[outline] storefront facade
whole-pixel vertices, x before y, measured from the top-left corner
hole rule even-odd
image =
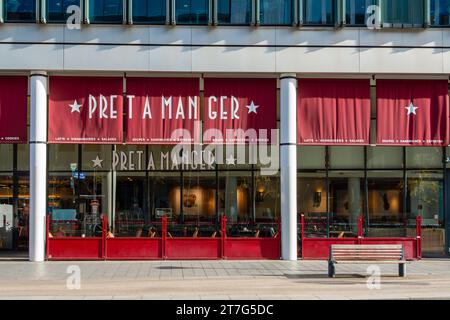
[[[31,1],[27,10],[20,10],[9,1],[2,2],[4,24],[0,24],[0,49],[5,58],[0,63],[0,168],[1,250],[29,249],[32,262],[46,259],[295,259],[302,256],[304,238],[353,239],[361,234],[368,239],[417,239],[417,217],[421,217],[421,249],[424,257],[449,255],[449,116],[449,93],[448,18],[448,1],[417,1],[410,11],[388,2],[381,7],[383,30],[365,28],[366,8],[377,1],[324,1],[317,6],[307,1],[241,1],[238,9],[233,1],[187,1],[161,1],[150,6],[144,1],[130,1],[124,6],[121,0],[108,9],[98,1],[82,1],[80,28],[64,23],[70,16],[51,1]],[[64,9],[80,1],[63,1]]]

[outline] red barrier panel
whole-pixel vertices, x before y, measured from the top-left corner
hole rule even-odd
[[[331,245],[353,245],[358,244],[358,238],[303,238],[302,243],[302,258],[306,260],[326,260],[329,258]]]
[[[178,260],[189,259],[196,259],[213,260],[221,258],[221,246],[222,238],[195,238],[177,237],[175,238],[167,238],[165,245],[165,253],[166,259]]]
[[[102,249],[103,245],[103,241],[101,237],[90,238],[70,237],[66,237],[64,238],[48,238],[49,242],[47,246],[47,258],[53,260],[103,260],[103,254]]]
[[[106,248],[105,258],[108,260],[155,260],[162,259],[162,238],[107,238],[105,246]]]
[[[403,245],[405,258],[407,260],[416,260],[421,258],[416,254],[418,253],[417,246],[417,242],[416,238],[363,238],[361,244],[365,244],[370,245],[370,244],[377,245]]]
[[[224,242],[224,259],[231,259],[254,260],[266,259],[279,260],[281,256],[280,247],[280,240],[277,238],[231,238],[227,237]]]

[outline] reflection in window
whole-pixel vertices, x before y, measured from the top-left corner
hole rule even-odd
[[[5,22],[34,22],[36,19],[36,0],[4,0],[5,16]]]
[[[170,222],[174,221],[177,222],[180,216],[180,196],[181,192],[180,181],[180,173],[170,173],[163,172],[159,173],[152,173],[149,178],[150,192],[150,203],[153,220],[160,220],[165,214]]]
[[[89,5],[89,15],[91,23],[123,23],[123,0],[90,0]]]
[[[376,5],[378,2],[378,0],[346,0],[345,3],[346,6],[345,11],[346,14],[345,19],[347,25],[356,26],[366,25],[366,16],[367,8],[371,5]]]
[[[67,14],[67,10],[70,6],[75,5],[79,7],[80,7],[80,0],[47,0],[47,18],[49,22],[65,22],[69,16],[73,15],[73,11],[68,12]]]
[[[13,186],[13,178],[11,174],[2,173],[0,176],[0,205],[2,210],[0,217],[0,249],[6,249],[10,250],[13,249],[13,236],[14,218]]]
[[[219,215],[226,215],[229,222],[232,223],[248,221],[253,221],[252,210],[251,189],[252,191],[252,175],[248,172],[235,172],[232,171],[228,172],[221,172],[219,180]]]
[[[176,0],[176,24],[189,24],[206,25],[208,22],[209,4],[209,0]]]
[[[247,25],[251,23],[251,14],[252,10],[251,6],[252,2],[251,0],[218,0],[217,3],[218,6],[217,11],[218,24],[244,25]]]
[[[133,23],[137,23],[137,24],[141,23],[146,24],[144,23],[153,24],[165,24],[166,20],[166,0],[154,0],[150,1],[146,0],[133,0],[132,5],[133,19]]]
[[[182,197],[183,219],[186,222],[192,221],[195,222],[208,222],[213,223],[216,219],[216,209],[215,200],[216,182],[215,173],[201,172],[187,172],[183,174],[183,193]]]
[[[303,0],[304,2],[303,11],[304,9],[303,16],[303,23],[307,25],[330,25],[334,24],[334,11],[335,13],[334,4],[334,0]]]
[[[382,14],[383,26],[391,26],[395,27],[408,26],[423,26],[424,20],[424,0],[383,0],[382,10]]]
[[[292,0],[260,0],[260,21],[261,25],[288,25],[292,24]]]
[[[450,25],[450,0],[430,0],[430,21],[432,26],[446,26]]]

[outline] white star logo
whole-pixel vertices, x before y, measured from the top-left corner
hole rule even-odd
[[[253,100],[252,100],[250,105],[246,106],[248,109],[248,113],[251,114],[249,113],[253,113],[257,114],[257,109],[260,107],[256,105],[255,104]]]
[[[90,161],[94,162],[93,163],[93,168],[103,168],[102,163],[105,160],[101,160],[97,154],[96,159]]]
[[[417,115],[416,110],[420,107],[415,107],[412,102],[411,102],[409,106],[408,106],[404,108],[408,111],[407,115],[412,115],[410,114]]]
[[[226,164],[229,165],[235,165],[235,162],[236,160],[232,154],[230,154],[228,158],[226,160]]]
[[[80,103],[79,105],[76,99],[73,104],[69,104],[69,106],[71,109],[71,113],[77,112],[80,113],[80,109],[82,106]]]

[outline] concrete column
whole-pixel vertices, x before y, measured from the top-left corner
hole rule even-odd
[[[32,72],[30,76],[30,210],[29,233],[29,260],[36,262],[44,261],[45,257],[45,224],[47,196],[47,77],[46,72]]]
[[[285,74],[280,77],[281,86],[280,95],[280,113],[281,117],[280,122],[280,139],[281,197],[281,210],[282,260],[297,260],[297,80],[295,74]]]

